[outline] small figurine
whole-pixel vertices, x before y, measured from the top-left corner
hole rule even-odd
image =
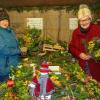
[[[36,65],[34,64],[29,65],[32,67],[33,67],[33,75],[32,82],[30,82],[29,86],[28,84],[29,88],[29,92],[30,96],[34,97],[33,98],[37,98],[39,95],[40,89],[40,85],[37,78],[35,70],[37,69],[35,69]],[[33,100],[34,100],[35,99],[33,99]],[[36,100],[37,100],[38,99],[36,99]]]
[[[34,70],[32,81],[29,85],[29,91],[30,95],[36,98],[35,100],[51,100],[52,93],[54,93],[55,89],[54,90],[54,86],[51,80],[50,79],[48,74],[50,71],[48,67],[49,67],[49,64],[48,63],[44,61],[41,66],[40,70],[40,74],[39,81],[37,78],[35,72],[35,67]]]
[[[33,96],[37,98],[39,96],[40,88],[40,84],[39,84],[36,76],[35,75],[32,79],[32,81],[29,85],[29,93],[32,97]]]
[[[48,63],[44,61],[41,66],[40,71],[40,76],[39,80],[40,86],[40,97],[41,99],[39,100],[51,100],[51,96],[52,94],[55,90],[54,91],[54,86],[52,82],[49,77],[48,72],[50,72],[49,67],[48,69],[49,65]]]

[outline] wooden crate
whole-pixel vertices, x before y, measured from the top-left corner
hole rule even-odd
[[[64,50],[64,48],[57,44],[56,45],[44,44],[43,45],[43,52],[38,54],[40,56],[41,56],[45,55],[47,51],[53,52],[54,51],[60,50]]]
[[[56,45],[44,44],[43,45],[43,51],[53,51],[60,50],[64,50],[64,48],[57,44]]]

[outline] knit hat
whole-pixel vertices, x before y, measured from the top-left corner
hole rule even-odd
[[[92,19],[91,11],[90,11],[89,7],[85,4],[81,4],[79,7],[78,16],[79,21],[81,18],[83,20],[88,17]]]
[[[48,67],[49,67],[49,64],[47,62],[43,62],[41,65],[40,72],[43,73],[48,73],[50,71]]]
[[[2,8],[0,8],[0,22],[1,20],[5,20],[5,19],[9,21],[9,16],[6,11],[7,10],[5,10]]]

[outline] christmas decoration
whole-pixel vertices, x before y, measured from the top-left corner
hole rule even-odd
[[[49,65],[48,63],[44,61],[41,66],[40,71],[40,76],[39,80],[40,86],[40,95],[41,99],[44,98],[43,100],[45,100],[46,97],[46,100],[51,100],[51,96],[54,91],[54,86],[48,75],[48,72],[51,70],[48,69]]]
[[[29,85],[29,91],[31,96],[35,96],[37,99],[38,100],[51,100],[51,96],[52,94],[55,90],[54,91],[54,86],[50,79],[48,75],[49,71],[50,71],[48,67],[49,67],[49,64],[48,63],[44,61],[41,66],[40,71],[40,76],[38,80],[36,76],[33,76],[36,74],[33,75],[32,81]],[[35,68],[33,69],[35,70]],[[35,71],[33,72],[35,73]]]

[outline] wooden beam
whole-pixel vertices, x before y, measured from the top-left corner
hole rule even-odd
[[[73,5],[78,4],[76,5],[83,3],[87,4],[91,4],[95,3],[95,0],[0,0],[0,7],[7,7],[5,8],[10,7],[27,7],[42,6],[60,6]]]

